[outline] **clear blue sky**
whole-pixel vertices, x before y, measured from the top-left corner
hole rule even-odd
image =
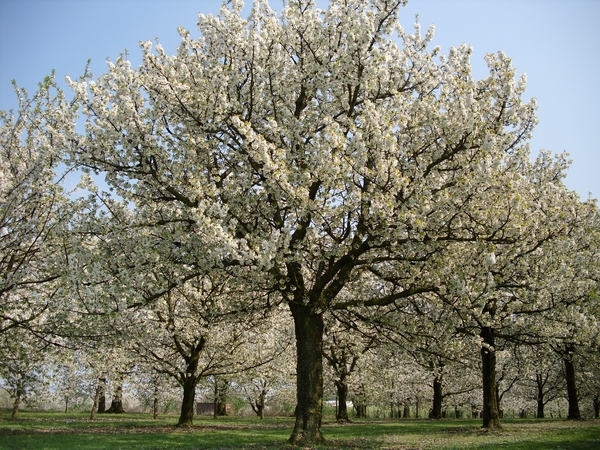
[[[533,154],[543,147],[556,153],[567,151],[573,160],[566,182],[569,188],[577,190],[582,198],[587,198],[589,191],[597,199],[600,195],[600,140],[597,132],[600,128],[600,0],[411,0],[401,12],[401,21],[405,29],[411,29],[416,13],[423,28],[435,23],[436,33],[433,45],[440,45],[444,52],[465,42],[474,47],[473,62],[475,76],[485,76],[484,54],[501,50],[510,56],[519,74],[525,72],[528,77],[527,97],[536,97],[539,105],[538,116],[540,121],[531,143]],[[92,59],[92,72],[97,75],[105,72],[105,58],[114,59],[127,48],[133,64],[140,62],[138,41],[157,38],[166,50],[173,53],[179,41],[177,27],[182,26],[197,35],[197,13],[218,13],[221,0],[0,0],[0,109],[15,108],[11,79],[32,93],[40,81],[54,69],[60,81],[67,75],[75,78],[82,74],[88,59]],[[281,0],[269,0],[272,6],[279,9]]]

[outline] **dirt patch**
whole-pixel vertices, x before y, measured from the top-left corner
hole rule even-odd
[[[28,428],[4,428],[0,429],[0,435],[54,434],[147,434],[170,433],[197,433],[219,431],[236,431],[266,429],[284,429],[293,427],[288,423],[269,423],[267,424],[242,424],[236,425],[226,424],[218,425],[220,424],[208,425],[201,424],[188,427],[183,427],[160,425],[118,425],[112,426],[104,424],[100,426],[72,427],[54,424],[48,427],[43,426]],[[81,423],[90,421],[76,421]],[[68,423],[76,423],[75,420]]]

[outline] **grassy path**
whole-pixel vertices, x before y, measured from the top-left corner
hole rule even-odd
[[[175,417],[165,417],[155,421],[143,414],[106,415],[93,422],[79,414],[41,413],[25,413],[19,421],[9,421],[6,415],[0,415],[0,450],[51,449],[104,449],[108,450],[131,449],[157,450],[170,449],[184,450],[201,449],[288,449],[285,443],[291,432],[293,423],[291,418],[269,418],[262,421],[250,418],[197,419],[194,428],[180,429],[173,426]],[[508,419],[503,422],[503,429],[491,432],[482,430],[478,420],[455,420],[433,421],[425,420],[359,421],[344,425],[328,422],[324,424],[323,431],[328,443],[325,449],[528,449],[600,449],[600,420],[591,420],[574,422],[558,420]]]

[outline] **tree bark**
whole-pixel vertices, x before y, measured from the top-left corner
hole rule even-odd
[[[290,302],[290,309],[294,319],[297,353],[297,404],[295,412],[296,419],[293,432],[288,442],[293,445],[308,445],[324,443],[324,439],[321,430],[323,398],[323,365],[322,361],[323,343],[323,313],[315,313],[310,306],[305,306]]]
[[[100,378],[99,381],[98,388],[97,413],[105,413],[106,409],[106,378]]]
[[[186,345],[190,351],[187,353],[182,349],[184,348],[176,338],[175,342],[181,354],[185,359],[186,363],[186,370],[185,374],[180,374],[179,381],[183,388],[183,396],[180,415],[177,426],[182,427],[189,427],[193,426],[193,419],[195,403],[195,391],[199,379],[196,374],[198,369],[200,355],[204,348],[206,340],[203,335],[195,345]]]
[[[407,400],[404,404],[403,409],[403,418],[410,418],[410,405],[408,401]]]
[[[267,391],[264,388],[261,392],[260,401],[260,409],[261,407],[260,415],[260,419],[263,420],[265,416],[265,407]]]
[[[581,416],[579,407],[578,398],[575,375],[575,369],[572,357],[574,350],[574,346],[567,346],[566,349],[564,359],[567,389],[568,411],[567,420],[577,420],[581,419]]]
[[[218,381],[216,376],[214,376],[214,388],[213,409],[213,419],[218,419],[219,400],[218,385]]]
[[[228,416],[227,409],[227,397],[229,385],[229,380],[224,380],[220,383],[220,387],[218,381],[217,384],[218,388],[216,393],[217,395],[217,406],[216,411],[218,416]]]
[[[102,388],[101,385],[101,380],[99,380],[99,383],[96,389],[92,407],[90,414],[90,420],[95,420],[96,415]]]
[[[537,396],[537,409],[536,418],[544,418],[545,414],[544,409],[545,409],[544,396],[544,385],[543,378],[541,374],[536,374]]]
[[[121,381],[117,387],[116,386],[115,392],[112,399],[110,408],[104,412],[108,413],[117,414],[121,414],[125,413],[123,406],[122,398],[123,386]]]
[[[433,380],[433,400],[432,411],[430,415],[430,419],[442,419],[442,414],[443,392],[442,378],[441,374],[437,374]]]
[[[158,400],[156,397],[153,401],[153,418],[155,421],[158,417]]]
[[[594,418],[597,419],[600,417],[600,394],[595,394],[595,396],[593,398]]]
[[[356,417],[359,418],[366,418],[367,416],[367,412],[366,414],[367,409],[367,405],[366,404],[362,404],[356,403],[354,406],[356,413]],[[400,415],[400,413],[397,414]]]
[[[20,402],[21,402],[22,392],[20,385],[19,383],[16,390],[15,398],[13,403],[13,407],[11,416],[11,420],[15,420],[18,419]]]
[[[490,327],[483,327],[480,335],[483,340],[483,345],[481,349],[482,365],[483,399],[483,428],[492,429],[501,427],[499,416],[498,399],[496,387],[496,364],[495,341],[495,336],[494,329]]]
[[[180,415],[177,426],[182,427],[190,427],[193,425],[193,421],[195,397],[195,392],[197,383],[196,378],[193,374],[188,373],[184,379],[183,388],[183,396]]]
[[[258,399],[253,399],[249,396],[249,402],[252,409],[258,417],[262,420],[264,419],[265,405],[267,392],[266,387],[262,387],[259,395]]]
[[[336,388],[338,397],[338,406],[336,414],[336,420],[339,422],[350,422],[348,414],[347,405],[348,391],[348,387],[345,380],[336,380],[335,383]]]
[[[158,386],[155,386],[154,390],[153,399],[153,418],[155,421],[158,417],[158,402],[159,404],[158,396]]]

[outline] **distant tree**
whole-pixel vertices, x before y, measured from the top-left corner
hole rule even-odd
[[[272,326],[264,330],[262,334],[254,337],[247,350],[255,354],[255,358],[259,361],[267,361],[258,367],[247,370],[233,377],[232,387],[240,397],[244,398],[256,415],[264,420],[269,402],[279,390],[284,390],[293,384],[293,373],[294,369],[292,347],[293,337],[290,329],[286,325],[289,321],[286,311],[279,311],[270,322]]]
[[[18,328],[11,328],[0,335],[0,385],[9,395],[13,401],[11,419],[17,419],[22,402],[32,404],[47,392],[47,381],[44,368],[51,347],[49,343],[39,340],[25,330]]]
[[[64,404],[64,412],[67,413],[73,407],[80,408],[89,398],[90,387],[95,380],[90,379],[91,375],[85,365],[85,360],[78,351],[64,348],[59,348],[51,352],[50,359],[48,366],[48,372],[50,397],[55,400]]]
[[[361,370],[361,366],[358,363],[362,356],[376,345],[377,341],[373,338],[362,336],[357,333],[347,321],[338,320],[335,316],[330,316],[326,322],[324,335],[325,339],[323,349],[323,355],[325,359],[330,367],[333,377],[333,382],[335,386],[337,403],[336,418],[338,422],[349,422],[347,404],[349,397],[350,382],[355,371]]]

